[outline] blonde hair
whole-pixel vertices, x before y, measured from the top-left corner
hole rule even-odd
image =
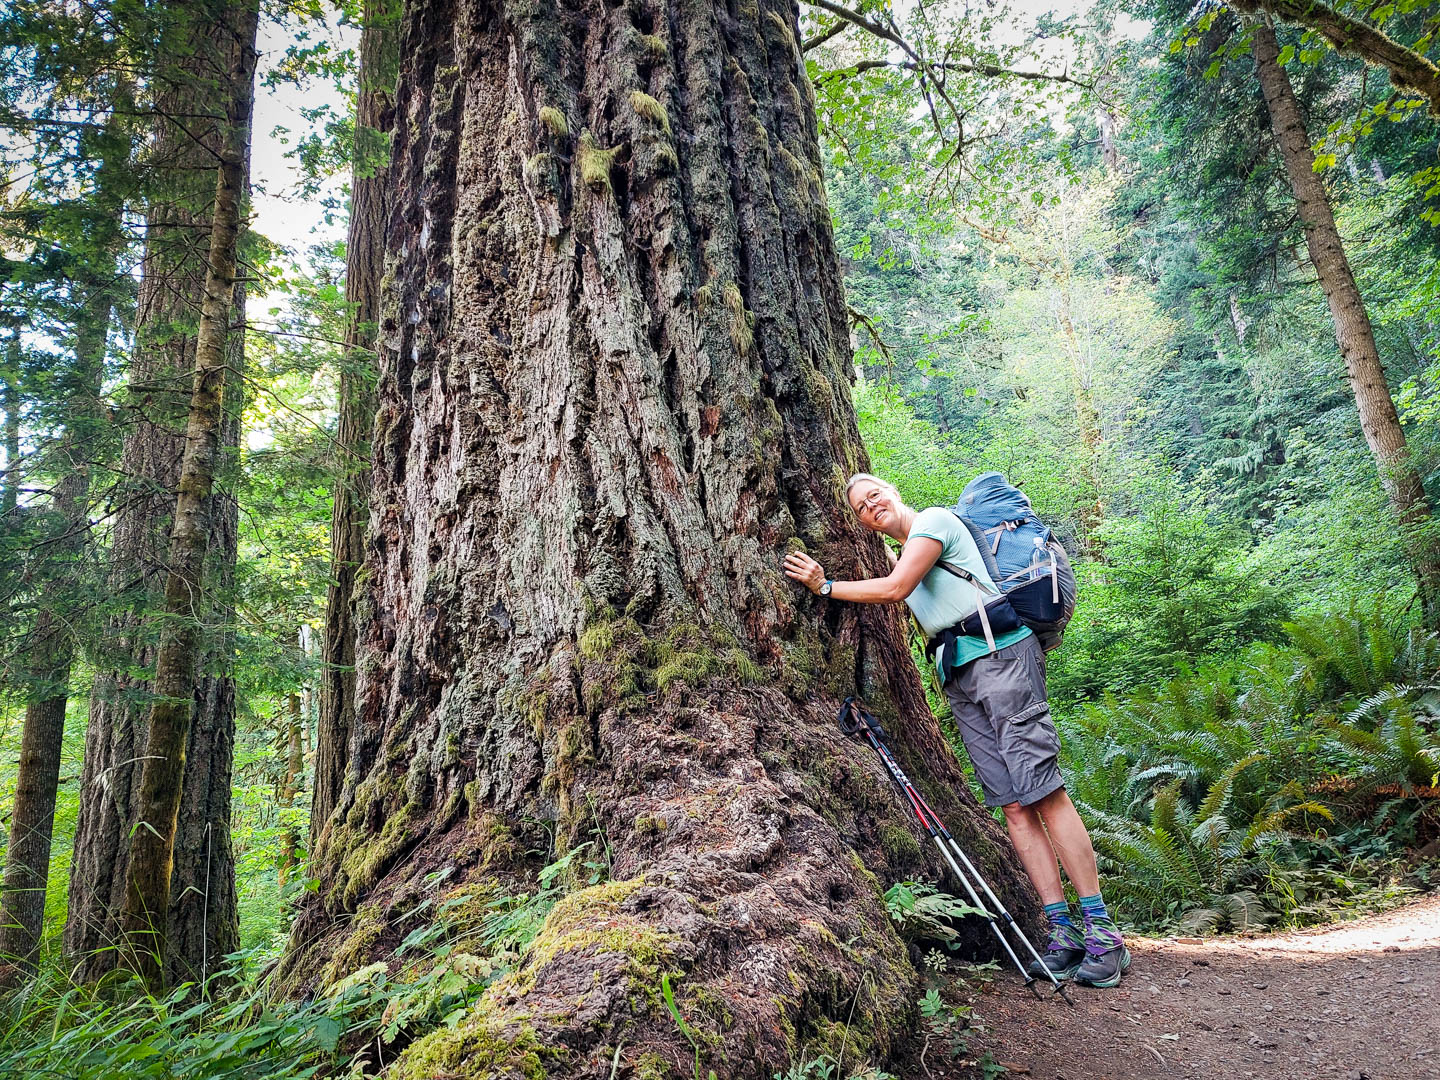
[[[848,479],[845,488],[845,496],[848,505],[850,503],[849,496],[854,487],[861,483],[872,482],[889,491],[899,495],[898,489],[891,483],[873,474],[861,472],[853,475]],[[853,504],[851,508],[853,513]]]

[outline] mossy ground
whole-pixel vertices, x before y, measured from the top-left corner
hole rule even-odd
[[[564,1050],[543,1047],[532,1028],[524,1025],[512,1031],[503,1027],[482,998],[481,1003],[454,1028],[443,1027],[419,1039],[406,1050],[386,1074],[388,1080],[436,1080],[441,1077],[451,1080],[543,1080],[547,1075],[545,1061],[554,1061],[564,1056]]]
[[[321,971],[319,980],[322,985],[329,986],[364,966],[385,935],[388,925],[380,908],[375,905],[367,905],[358,911],[351,923],[348,934]]]

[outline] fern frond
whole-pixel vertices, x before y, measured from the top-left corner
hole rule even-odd
[[[1233,763],[1217,781],[1211,785],[1197,812],[1198,819],[1204,821],[1217,815],[1228,805],[1236,777],[1248,767],[1264,759],[1267,755],[1263,753],[1253,753]]]

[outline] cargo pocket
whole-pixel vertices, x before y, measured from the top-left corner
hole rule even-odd
[[[1001,752],[1017,793],[1022,800],[1036,792],[1048,792],[1058,786],[1058,763],[1059,741],[1055,725],[1047,707],[1042,702],[1039,711],[1028,709],[1005,723],[1000,731]]]

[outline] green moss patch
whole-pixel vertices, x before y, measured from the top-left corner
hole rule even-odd
[[[671,968],[675,947],[681,942],[677,935],[658,932],[639,917],[622,909],[623,902],[644,884],[643,877],[626,881],[604,883],[571,893],[557,903],[527,953],[522,971],[513,978],[511,991],[522,995],[532,986],[538,972],[564,954],[579,952],[611,953],[623,955],[627,994],[636,1004],[660,1007],[660,976]]]
[[[544,106],[539,109],[538,117],[540,122],[554,138],[564,138],[569,134],[568,124],[563,113],[558,109],[551,106]]]
[[[881,828],[880,833],[881,848],[892,866],[917,863],[921,857],[921,846],[911,831],[899,825],[886,825]]]
[[[580,135],[576,157],[582,182],[594,190],[602,190],[608,192],[612,190],[610,175],[619,153],[619,147],[602,149],[595,142],[588,129]]]
[[[637,115],[653,123],[667,135],[671,133],[671,128],[666,108],[659,100],[642,91],[636,90],[629,95],[629,102]]]
[[[415,809],[407,802],[388,817],[379,835],[368,842],[344,845],[351,849],[340,867],[345,882],[342,894],[343,903],[348,907],[375,886],[387,870],[401,854],[411,846],[419,832]]]
[[[484,1001],[454,1028],[440,1028],[412,1044],[386,1074],[389,1080],[435,1080],[441,1076],[449,1080],[544,1080],[547,1073],[542,1059],[558,1057],[562,1052],[542,1047],[533,1029],[527,1025],[508,1031],[488,1011],[488,1006]]]
[[[702,628],[688,623],[673,625],[659,635],[651,636],[631,617],[615,619],[595,618],[579,637],[578,648],[583,667],[582,692],[585,704],[593,713],[607,704],[620,703],[652,690],[665,691],[678,684],[697,688],[723,678],[745,686],[763,681],[766,671],[749,656],[734,635],[723,627]]]
[[[723,301],[729,313],[729,328],[731,340],[736,350],[742,357],[748,355],[753,345],[754,315],[745,308],[743,298],[737,285],[729,281],[722,290]]]
[[[349,934],[334,952],[331,959],[321,971],[319,979],[321,985],[329,987],[353,972],[365,966],[370,957],[382,940],[388,925],[378,906],[368,905],[359,910],[351,923]]]

